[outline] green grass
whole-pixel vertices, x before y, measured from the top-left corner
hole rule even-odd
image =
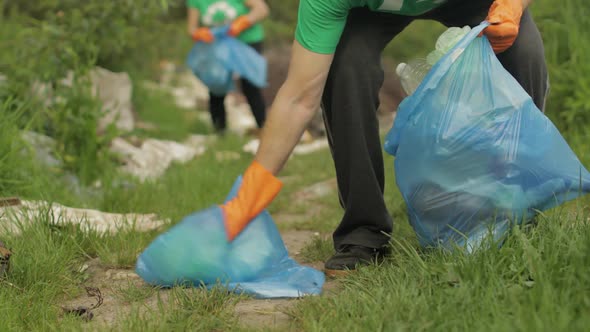
[[[142,120],[158,127],[154,130],[147,130],[137,129],[132,133],[155,138],[183,141],[189,134],[206,134],[210,133],[210,128],[205,124],[196,120],[196,109],[192,111],[182,109],[175,105],[171,97],[165,91],[152,90],[148,89],[140,84],[135,83],[132,101],[135,109]]]
[[[167,295],[166,299],[158,298],[156,308],[148,310],[136,308],[118,325],[121,330],[128,331],[167,331],[174,330],[185,331],[189,330],[198,331],[227,330],[237,327],[237,319],[232,313],[233,307],[242,297],[229,295],[221,288],[214,288],[210,290],[173,288]]]
[[[152,287],[145,285],[138,285],[129,281],[119,286],[115,286],[116,294],[121,300],[128,303],[132,303],[139,302],[147,300],[151,297],[158,291],[158,287]]]
[[[386,202],[394,219],[393,256],[380,266],[364,268],[342,281],[342,289],[330,296],[303,299],[290,311],[297,329],[315,331],[343,329],[358,330],[582,330],[589,323],[583,314],[590,311],[590,278],[587,273],[590,230],[586,215],[588,196],[572,202],[546,214],[537,228],[524,232],[516,231],[504,247],[470,256],[420,250],[406,216],[403,201],[395,185],[392,157],[386,155]],[[9,330],[76,330],[88,324],[75,317],[63,316],[60,307],[66,300],[85,295],[82,287],[90,282],[89,274],[77,272],[87,259],[98,258],[102,269],[132,268],[139,253],[157,236],[157,232],[138,233],[127,231],[109,236],[83,232],[76,226],[54,227],[45,215],[39,215],[34,226],[26,228],[20,237],[3,235],[2,239],[14,248],[13,269],[8,279],[0,287],[0,319]],[[222,201],[235,179],[249,163],[252,156],[242,152],[240,160],[218,161],[214,152],[223,150],[240,151],[244,139],[231,135],[215,142],[204,155],[184,165],[175,165],[157,181],[141,183],[121,174],[104,174],[107,179],[130,182],[128,186],[105,185],[97,198],[91,200],[62,193],[60,197],[70,197],[71,203],[117,212],[156,213],[175,222],[189,213]],[[117,300],[131,309],[116,322],[116,328],[132,331],[182,329],[244,330],[231,308],[242,298],[218,290],[210,291],[177,288],[163,291],[129,282],[110,285]],[[287,185],[269,209],[274,216],[283,213],[306,214],[311,207],[303,201],[293,205],[293,194],[309,185],[335,177],[330,152],[323,150],[310,155],[293,157],[282,174]],[[320,206],[320,212],[307,220],[291,225],[278,223],[279,229],[308,229],[322,232],[300,254],[304,262],[316,262],[326,260],[333,252],[330,235],[343,213],[335,193],[315,200],[312,204]],[[570,142],[584,164],[590,161],[583,134],[572,135]],[[179,124],[188,112],[166,106],[167,113],[157,123]],[[154,102],[146,103],[140,114],[147,117],[158,114],[153,107],[169,105],[164,96],[152,95]],[[184,123],[177,138],[181,139],[200,126],[206,131],[208,125],[191,122]],[[159,135],[173,139],[165,128]]]
[[[334,330],[367,331],[447,331],[451,330],[488,331],[583,331],[590,322],[588,314],[590,307],[590,278],[587,273],[587,267],[590,262],[588,254],[590,247],[590,229],[587,221],[577,223],[573,220],[564,220],[556,217],[543,220],[538,228],[527,234],[516,231],[503,248],[480,252],[472,256],[458,254],[446,255],[439,252],[421,252],[413,246],[403,242],[395,245],[394,257],[379,267],[365,268],[345,280],[343,291],[332,297],[307,299],[299,304],[295,314],[301,328],[307,331],[330,331]]]
[[[300,255],[301,257],[301,261],[305,263],[309,263],[313,262],[324,261],[328,259],[332,255],[334,251],[331,238],[323,237],[314,237],[310,243],[305,247],[303,249]]]
[[[404,202],[395,184],[392,157],[385,155],[386,203],[394,220],[393,255],[381,265],[363,268],[341,281],[339,290],[327,296],[308,298],[296,302],[289,312],[296,330],[315,331],[449,331],[584,331],[590,323],[590,255],[589,196],[583,197],[544,214],[536,228],[514,231],[502,248],[480,252],[470,256],[459,253],[448,254],[420,249],[407,219]],[[0,239],[13,248],[12,269],[7,279],[0,282],[0,331],[78,331],[84,329],[132,331],[209,330],[237,331],[250,329],[242,325],[232,308],[244,297],[231,295],[219,288],[209,291],[179,288],[160,290],[129,281],[94,280],[89,272],[80,272],[80,267],[92,259],[103,272],[112,269],[132,269],[138,254],[159,234],[155,231],[143,233],[124,231],[112,236],[83,232],[76,226],[56,226],[42,213],[36,216],[33,226],[25,227],[20,236],[1,233]],[[0,112],[0,196],[17,195],[27,199],[45,199],[71,206],[94,208],[111,212],[155,213],[173,223],[190,213],[223,201],[235,179],[251,161],[252,155],[241,152],[245,139],[230,135],[214,142],[205,154],[184,165],[173,165],[159,180],[142,183],[111,168],[102,169],[102,188],[84,188],[80,194],[64,184],[60,169],[46,170],[20,154],[27,146],[18,139],[19,113]],[[343,214],[336,193],[308,202],[294,202],[294,194],[309,185],[336,177],[329,151],[325,150],[310,155],[293,157],[281,175],[286,186],[269,209],[281,230],[301,229],[321,232],[302,251],[299,258],[308,263],[322,262],[334,252],[330,236]],[[136,130],[133,135],[183,141],[189,134],[211,133],[209,125],[196,120],[196,112],[179,109],[166,94],[145,89],[135,82],[133,101],[140,118],[159,127],[155,130]],[[110,291],[121,311],[115,322],[108,326],[85,322],[75,316],[64,316],[60,307],[72,299],[86,296],[83,287],[101,283],[102,291]],[[387,48],[387,54],[403,61],[431,47],[441,27],[427,22],[415,22]],[[583,164],[590,165],[588,134],[585,128],[564,133]],[[549,105],[566,105],[573,120],[580,115],[565,83],[572,79],[567,73],[556,78],[562,84],[557,90],[559,99]],[[562,45],[551,44],[548,50],[553,75],[576,67],[580,56],[560,64],[555,61],[562,56]],[[268,26],[277,28],[273,37],[280,41],[292,28],[276,21]],[[241,159],[228,161],[216,160],[217,151],[239,151]],[[297,223],[282,222],[281,214],[304,215]],[[3,99],[1,109],[19,110],[13,101]],[[550,21],[553,13],[539,13],[541,20]],[[577,29],[570,37],[573,43],[583,34]],[[564,31],[556,30],[549,38],[556,38]]]
[[[3,330],[77,330],[85,324],[77,317],[63,316],[61,305],[69,299],[84,295],[82,286],[90,282],[87,274],[77,272],[87,259],[99,258],[101,269],[122,268],[133,268],[138,254],[157,236],[156,232],[143,233],[123,231],[115,235],[103,235],[81,231],[77,226],[55,226],[46,213],[41,212],[30,226],[25,226],[20,236],[3,233],[0,238],[14,250],[11,272],[8,278],[0,283],[0,320]],[[126,175],[106,170],[101,181],[105,185],[92,196],[76,195],[59,178],[43,169],[38,169],[30,159],[19,157],[20,141],[14,139],[18,134],[15,117],[3,112],[0,116],[0,140],[4,158],[0,162],[0,169],[6,170],[1,179],[4,196],[17,195],[24,199],[45,199],[76,207],[85,207],[117,212],[155,213],[174,222],[194,211],[222,201],[234,181],[249,161],[246,155],[239,161],[217,162],[214,151],[238,149],[243,142],[240,138],[231,135],[219,140],[201,157],[185,165],[174,165],[160,180],[142,183]],[[131,314],[121,325],[138,330],[145,326],[157,329],[225,328],[233,325],[229,304],[235,302],[235,296],[221,295],[222,290],[212,293],[201,291],[180,291],[172,290],[166,301],[162,301],[148,320],[143,309]],[[150,93],[137,89],[138,112],[143,120],[156,122],[161,125],[153,135],[160,138],[181,140],[190,134],[208,134],[208,124],[200,123],[189,112],[175,107],[167,95]],[[114,287],[120,301],[132,303],[141,302],[154,294],[153,288],[125,285]],[[162,319],[160,308],[166,316]],[[128,183],[122,187],[116,183]]]

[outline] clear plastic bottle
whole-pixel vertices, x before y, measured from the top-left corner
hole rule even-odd
[[[440,35],[436,42],[435,48],[425,59],[419,58],[413,60],[407,63],[401,63],[396,67],[396,72],[400,79],[402,87],[407,94],[410,95],[416,90],[432,66],[460,41],[471,29],[468,25],[461,28],[457,27],[452,27],[448,29]]]
[[[439,59],[456,45],[471,29],[468,25],[463,27],[464,28],[454,27],[449,28],[442,33],[437,40],[435,45],[435,49],[427,57],[427,61],[430,65],[434,65]]]
[[[470,32],[471,28],[468,26],[464,26],[463,28],[455,27],[448,28],[446,31],[441,34],[437,40],[435,47],[436,49],[441,51],[444,53],[448,52],[451,48],[455,46],[462,38]]]
[[[396,73],[399,77],[403,88],[406,93],[410,95],[415,91],[431,68],[431,64],[430,66],[425,59],[420,58],[412,60],[408,63],[400,63],[396,69]]]

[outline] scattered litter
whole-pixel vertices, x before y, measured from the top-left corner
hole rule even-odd
[[[303,155],[315,152],[329,147],[329,144],[327,139],[317,139],[319,140],[314,140],[313,142],[305,144],[300,144],[294,148],[294,154],[298,154]]]
[[[534,286],[535,282],[536,281],[530,280],[526,281],[525,280],[524,284],[526,287],[531,288]]]
[[[110,269],[106,271],[106,277],[107,279],[118,280],[126,280],[137,279],[141,278],[134,272],[130,271],[126,271],[112,270]]]
[[[186,163],[198,155],[202,155],[207,148],[203,145],[196,147],[194,146],[166,140],[148,139],[143,142],[139,148],[121,138],[115,138],[111,144],[111,151],[120,154],[124,159],[124,165],[121,167],[124,172],[131,174],[143,181],[160,177],[170,166],[173,162]]]
[[[209,97],[209,93],[207,87],[199,80],[187,69],[177,73],[175,68],[165,69],[159,83],[148,81],[143,81],[143,87],[151,90],[167,92],[174,98],[175,105],[181,108],[189,110],[195,110],[198,106],[200,102],[207,101]],[[174,68],[174,63],[170,65]]]
[[[4,202],[5,206],[0,205],[0,230],[18,234],[22,228],[20,226],[32,223],[40,217],[47,215],[50,221],[54,224],[62,225],[67,223],[72,224],[80,224],[82,231],[95,231],[102,234],[107,233],[113,234],[119,231],[131,229],[144,232],[157,229],[164,225],[167,221],[158,219],[155,214],[124,214],[108,213],[90,209],[72,208],[55,203],[50,203],[42,201],[28,201],[20,200],[18,204],[9,205]]]
[[[72,308],[62,307],[64,313],[68,314],[72,314],[81,317],[84,321],[89,321],[93,319],[94,315],[91,311],[101,306],[103,302],[103,297],[99,288],[91,287],[85,287],[88,296],[96,299],[96,303],[89,307],[85,306],[79,306]]]
[[[217,138],[215,135],[203,135],[193,134],[188,137],[184,142],[185,145],[198,149],[205,147],[209,144],[213,143]]]
[[[308,143],[301,142],[294,148],[293,154],[298,155],[303,155],[315,152],[329,147],[329,143],[328,143],[327,139],[318,139]],[[248,153],[255,154],[258,149],[260,143],[259,139],[253,139],[246,143],[243,147],[243,151]]]
[[[228,95],[225,99],[225,104],[227,115],[227,120],[228,130],[242,136],[246,135],[251,129],[257,128],[256,122],[249,105],[247,103],[239,102],[236,97],[232,95]]]
[[[86,272],[89,268],[89,265],[87,264],[83,264],[78,271],[78,273],[82,274],[82,273]]]

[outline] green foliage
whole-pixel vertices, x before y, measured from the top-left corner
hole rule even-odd
[[[587,57],[590,52],[590,3],[583,0],[563,0],[557,7],[553,1],[545,0],[533,1],[532,12],[541,31],[545,46],[546,57],[550,75],[550,93],[548,101],[548,113],[565,131],[574,130],[579,131],[590,122],[590,64]]]
[[[310,298],[299,302],[293,315],[299,323],[299,330],[312,331],[457,331],[461,330],[478,331],[585,331],[590,320],[586,313],[590,308],[588,293],[590,278],[585,271],[590,257],[586,254],[590,244],[590,228],[584,218],[567,218],[556,216],[543,220],[537,229],[525,233],[517,228],[503,248],[483,251],[473,255],[461,254],[445,254],[441,252],[423,252],[401,240],[394,240],[394,253],[389,261],[380,266],[364,268],[342,281],[345,289],[333,296]]]
[[[101,114],[101,105],[92,97],[88,73],[97,65],[114,71],[125,70],[146,78],[155,71],[157,60],[186,48],[186,43],[176,42],[187,37],[178,24],[164,23],[161,18],[169,7],[178,4],[180,0],[162,1],[101,1],[45,0],[34,2],[3,2],[0,35],[0,73],[7,77],[0,90],[0,100],[12,100],[3,106],[4,112],[19,112],[17,126],[22,129],[26,125],[57,140],[57,153],[65,164],[65,170],[72,171],[86,184],[97,178],[110,163],[105,147],[116,132],[110,130],[100,135],[96,132]]]
[[[46,127],[46,132],[58,141],[56,153],[62,158],[66,169],[78,174],[84,183],[89,183],[100,175],[108,165],[108,154],[106,149],[110,140],[114,134],[114,129],[110,129],[106,135],[99,136],[97,131],[99,120],[102,114],[99,102],[90,95],[90,84],[85,77],[75,77],[71,87],[65,87],[60,85],[56,91],[59,98],[42,113]]]
[[[29,186],[31,173],[34,173],[32,160],[28,158],[23,158],[23,155],[26,150],[26,146],[20,138],[20,134],[17,127],[17,123],[22,115],[24,109],[16,105],[15,99],[6,99],[0,105],[0,195],[10,193],[11,189],[15,187],[25,187]]]
[[[263,25],[265,29],[266,38],[269,43],[290,43],[293,41],[298,12],[299,1],[289,0],[266,0],[270,10],[269,18],[263,21]]]

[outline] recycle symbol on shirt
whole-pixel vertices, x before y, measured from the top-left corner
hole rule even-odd
[[[220,1],[209,6],[203,16],[203,23],[207,26],[222,26],[228,24],[232,21],[237,17],[237,10],[226,1]]]

